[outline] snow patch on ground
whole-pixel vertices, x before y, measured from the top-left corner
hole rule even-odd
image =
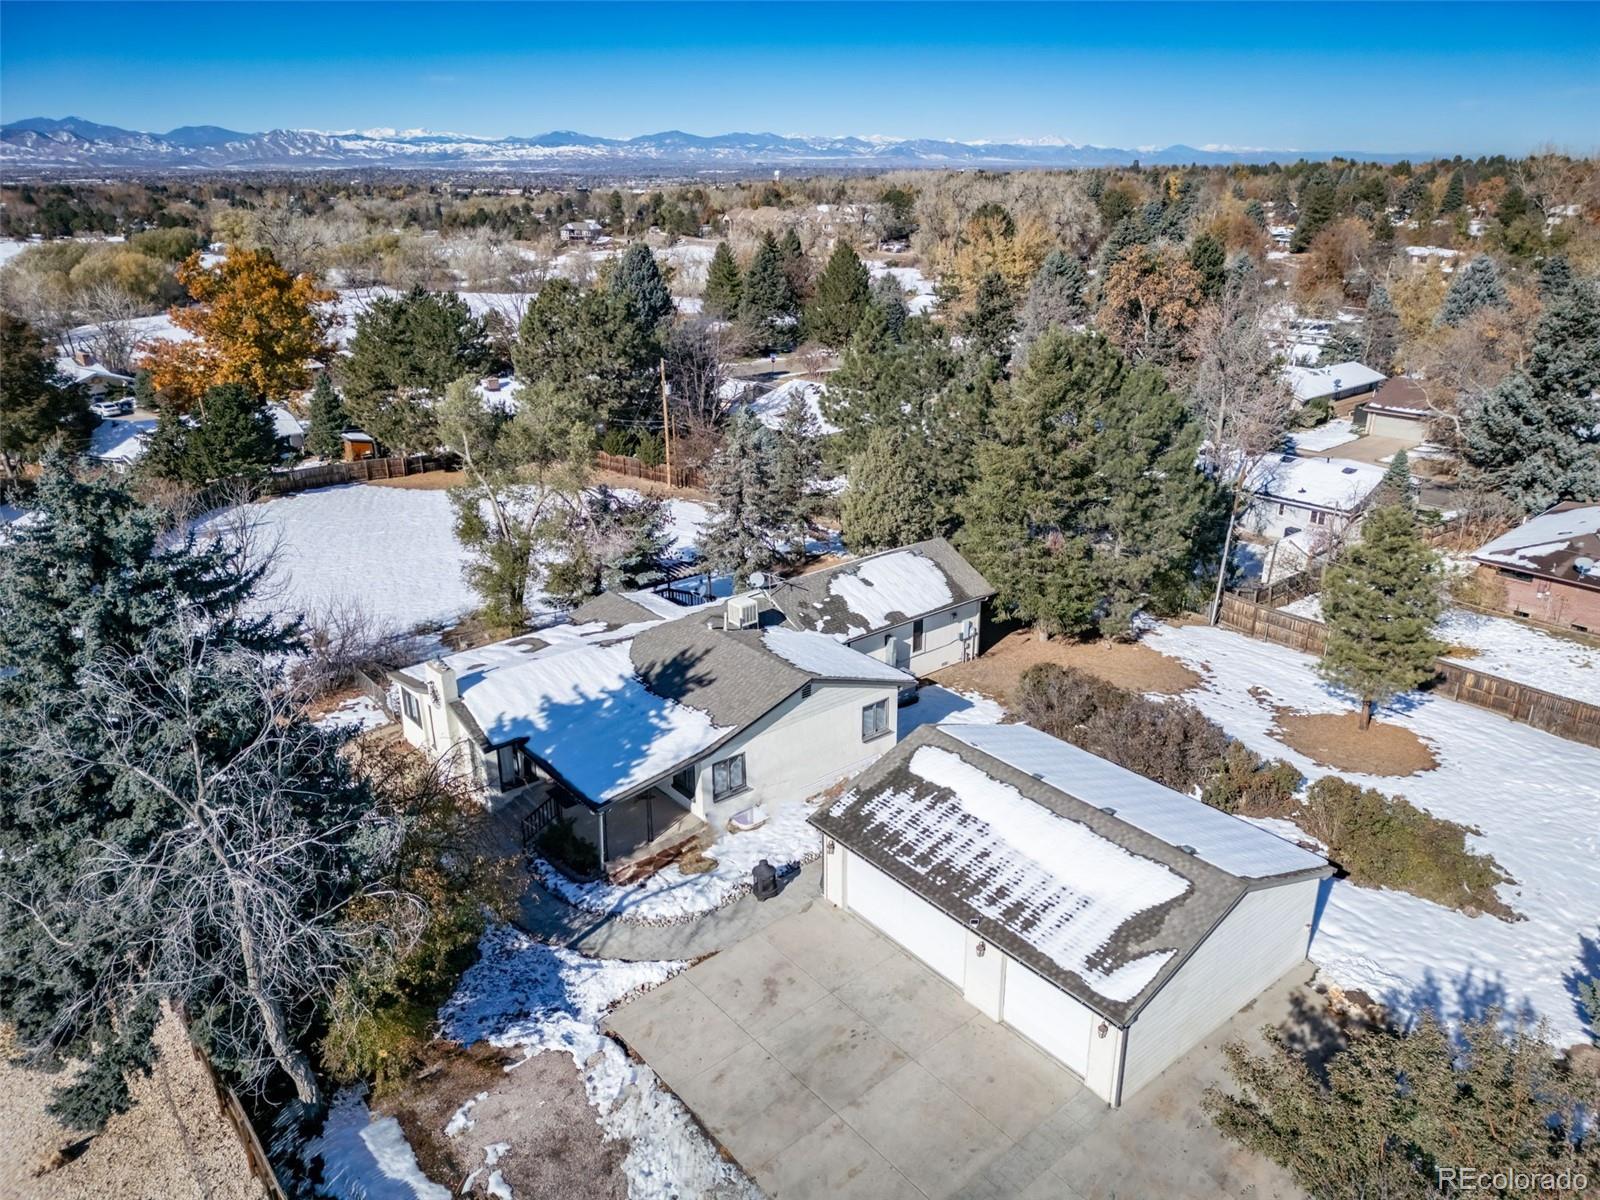
[[[1355,441],[1359,435],[1355,431],[1351,420],[1347,418],[1335,418],[1311,429],[1292,432],[1287,436],[1292,452],[1320,452]]]
[[[346,700],[314,722],[324,729],[346,729],[353,733],[361,733],[390,723],[391,718],[380,706],[369,697],[362,695]]]
[[[724,1159],[683,1106],[646,1065],[632,1062],[619,1044],[598,1030],[604,1013],[634,993],[657,986],[689,965],[684,962],[630,962],[590,959],[569,950],[552,947],[503,925],[488,930],[480,945],[480,959],[465,975],[440,1015],[444,1034],[466,1045],[483,1039],[498,1047],[522,1050],[525,1059],[552,1049],[567,1052],[582,1075],[589,1101],[606,1136],[629,1143],[624,1168],[633,1200],[675,1200],[679,1197],[715,1197],[721,1200],[758,1200],[760,1194],[736,1166]]]
[[[1435,626],[1435,636],[1447,645],[1469,649],[1477,653],[1444,657],[1474,671],[1493,675],[1542,690],[1592,703],[1600,696],[1600,648],[1533,628],[1511,619],[1450,608]],[[1281,611],[1319,621],[1323,620],[1319,593],[1283,605]]]
[[[307,1160],[320,1156],[324,1163],[322,1193],[336,1200],[451,1200],[450,1188],[431,1182],[422,1174],[409,1143],[394,1117],[372,1120],[361,1089],[345,1089],[334,1098],[321,1135],[306,1145],[304,1153]]]
[[[446,492],[352,484],[302,492],[248,505],[242,515],[262,544],[278,546],[278,558],[264,596],[275,610],[315,614],[343,604],[356,604],[379,623],[400,629],[452,622],[478,606],[478,598],[463,578],[464,554],[454,538],[452,513]],[[207,516],[200,530],[222,528],[237,510]]]
[[[893,267],[877,261],[868,261],[866,265],[873,281],[885,275],[892,276],[903,292],[909,294],[906,298],[910,315],[921,315],[932,311],[937,304],[936,283],[929,279],[918,269],[910,267]]]
[[[1399,892],[1363,888],[1335,880],[1311,944],[1311,956],[1338,984],[1360,988],[1405,1013],[1430,1005],[1449,1017],[1478,1012],[1493,1002],[1549,1020],[1553,1041],[1563,1046],[1586,1038],[1572,987],[1586,945],[1600,937],[1600,751],[1510,721],[1496,714],[1434,696],[1411,696],[1384,709],[1381,720],[1405,727],[1429,743],[1440,766],[1404,779],[1343,772],[1350,782],[1400,796],[1436,815],[1483,831],[1468,837],[1469,848],[1492,854],[1516,882],[1501,886],[1501,897],[1526,920],[1510,923],[1486,915],[1473,918]],[[1311,780],[1332,774],[1274,737],[1274,706],[1313,712],[1350,712],[1351,703],[1319,679],[1311,656],[1215,627],[1161,627],[1145,643],[1199,671],[1205,682],[1182,697],[1261,755],[1286,759]]]

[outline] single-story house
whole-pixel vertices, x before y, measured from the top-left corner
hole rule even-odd
[[[1298,404],[1302,405],[1326,400],[1337,416],[1349,416],[1354,403],[1341,406],[1341,402],[1374,392],[1386,379],[1383,374],[1358,362],[1351,361],[1320,367],[1289,364],[1282,369]]]
[[[156,418],[129,415],[102,419],[90,432],[87,456],[92,462],[121,471],[129,470],[144,454],[157,425]]]
[[[1369,436],[1397,439],[1408,446],[1418,445],[1427,440],[1428,427],[1433,417],[1424,389],[1416,380],[1403,376],[1396,376],[1385,381],[1370,398],[1357,406],[1354,414],[1356,426]]]
[[[406,739],[469,776],[493,808],[538,786],[585,837],[610,869],[649,846],[667,830],[716,826],[763,803],[811,797],[870,763],[896,741],[898,695],[915,681],[892,666],[851,650],[825,634],[789,628],[776,610],[748,594],[686,612],[664,601],[603,595],[577,611],[578,620],[393,672]]]
[[[294,450],[299,451],[303,449],[306,431],[305,425],[286,408],[281,405],[269,405],[269,411],[273,418],[275,434]]]
[[[1503,607],[1507,613],[1585,632],[1600,631],[1600,503],[1563,502],[1482,546],[1472,556],[1480,571],[1492,573],[1505,587]]]
[[[564,223],[560,228],[561,241],[593,243],[603,236],[603,228],[599,221],[591,219]]]
[[[1124,1102],[1306,957],[1322,882],[1332,870],[1321,856],[1025,725],[921,727],[856,779],[848,792],[810,817],[824,837],[824,895],[869,922],[957,987],[985,1016],[1009,1026],[1063,1064],[1111,1106]]]
[[[794,628],[826,634],[861,652],[918,676],[977,656],[980,647],[983,602],[994,595],[994,589],[944,538],[933,538],[913,545],[869,555],[829,568],[782,580],[766,592]]]
[[[1309,458],[1290,454],[1257,456],[1246,471],[1243,485],[1254,494],[1241,519],[1241,530],[1263,542],[1278,543],[1282,554],[1293,556],[1291,569],[1298,569],[1336,548],[1354,531],[1386,472],[1383,467],[1332,457]]]

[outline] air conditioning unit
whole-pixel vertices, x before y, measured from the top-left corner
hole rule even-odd
[[[759,604],[756,596],[747,594],[730,598],[725,608],[725,627],[731,629],[742,629],[755,628],[759,622]]]

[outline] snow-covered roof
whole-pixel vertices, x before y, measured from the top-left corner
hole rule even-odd
[[[844,640],[852,640],[943,609],[992,595],[994,589],[944,538],[938,538],[871,555],[827,569],[788,579],[770,591],[771,598],[796,628],[816,631]]]
[[[1279,861],[1274,878],[1327,873],[1325,861],[1247,825],[1225,837],[1204,818],[1187,819],[1178,804],[1201,805],[1175,793],[1157,799],[1148,789],[1157,785],[1118,779],[1111,763],[1094,769],[1029,742],[1029,736],[1054,741],[1038,731],[997,735],[990,744],[968,727],[945,725],[918,729],[859,777],[849,792],[812,817],[813,824],[935,906],[1114,1022],[1126,1024],[1253,883],[1144,828],[1148,823],[1169,835],[1194,833],[1213,855],[1248,862],[1255,870]],[[1074,794],[1081,786],[1095,791],[1115,814]],[[1257,846],[1256,834],[1285,848]],[[1049,779],[1050,772],[1071,773],[1070,781]]]
[[[1246,482],[1252,492],[1263,498],[1349,513],[1357,511],[1384,479],[1385,469],[1373,465],[1334,457],[1310,458],[1287,454],[1258,456],[1247,471]]]
[[[1358,388],[1379,385],[1387,378],[1381,373],[1354,360],[1322,367],[1316,367],[1293,364],[1284,367],[1283,372],[1290,384],[1296,398],[1303,403]]]
[[[1099,808],[1114,807],[1116,816],[1175,847],[1192,846],[1197,856],[1222,870],[1242,878],[1264,878],[1323,866],[1323,860],[1293,843],[1025,724],[988,726],[954,725],[942,728],[952,736],[1088,804]]]
[[[70,356],[64,355],[55,358],[55,367],[58,375],[72,384],[98,380],[128,384],[133,383],[133,377],[115,372],[100,363],[85,365],[79,363]]]
[[[1471,557],[1479,561],[1569,582],[1600,587],[1600,504],[1563,502],[1480,547]]]
[[[827,421],[823,415],[820,402],[825,389],[823,384],[799,378],[784,381],[763,394],[753,396],[746,402],[748,410],[768,428],[778,428],[786,411],[797,396],[802,397],[823,435],[838,433],[838,428]]]
[[[908,686],[913,677],[821,634],[781,628],[778,613],[768,611],[764,628],[724,629],[719,604],[676,610],[676,619],[663,619],[631,595],[597,598],[574,612],[581,620],[447,656],[441,661],[455,674],[460,702],[486,747],[522,741],[531,753],[580,795],[597,805],[626,796],[665,776],[763,716],[810,681]],[[419,663],[395,673],[398,682],[417,690],[426,689],[427,668]]]
[[[269,411],[273,418],[276,437],[287,439],[303,436],[306,431],[305,427],[300,420],[286,408],[280,405],[269,405]]]

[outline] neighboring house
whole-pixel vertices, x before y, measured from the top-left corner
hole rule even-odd
[[[1282,368],[1299,406],[1326,400],[1336,415],[1348,416],[1354,407],[1354,398],[1373,393],[1386,378],[1383,374],[1358,362],[1350,361],[1322,367],[1292,364]]]
[[[1244,486],[1254,495],[1241,518],[1241,529],[1257,540],[1275,545],[1274,563],[1262,576],[1270,581],[1286,571],[1301,570],[1310,562],[1326,555],[1352,536],[1372,495],[1384,478],[1385,468],[1333,457],[1311,458],[1285,454],[1257,456],[1245,473]]]
[[[97,362],[92,354],[84,350],[70,356],[64,355],[57,358],[55,364],[58,376],[80,387],[83,393],[93,399],[99,398],[114,388],[119,390],[129,388],[134,384],[134,377],[118,373]]]
[[[87,456],[93,462],[121,471],[129,470],[146,452],[149,440],[157,425],[157,420],[152,417],[123,416],[102,419],[90,432]]]
[[[766,592],[795,628],[823,633],[858,651],[919,676],[977,656],[980,647],[983,602],[994,594],[994,588],[943,538],[934,539],[860,558],[840,565],[780,581]]]
[[[1488,542],[1471,555],[1481,572],[1493,573],[1504,586],[1503,608],[1507,613],[1585,632],[1600,631],[1600,503],[1564,502],[1523,523],[1520,527]]]
[[[767,802],[807,798],[863,768],[896,741],[898,694],[913,681],[903,672],[849,649],[825,634],[788,628],[781,615],[754,593],[690,611],[635,596],[600,596],[575,612],[573,622],[396,671],[404,735],[471,778],[493,808],[536,787],[551,796],[534,810],[547,822],[559,808],[613,871],[662,846],[661,840],[689,836]]]
[[[1409,447],[1426,442],[1429,424],[1433,417],[1423,386],[1415,380],[1402,376],[1387,379],[1368,400],[1358,405],[1354,414],[1354,425],[1368,436],[1397,439]]]
[[[306,430],[302,422],[286,408],[280,405],[270,405],[269,410],[273,418],[275,434],[296,452],[303,450]]]
[[[1123,1103],[1306,957],[1322,883],[1333,871],[1321,856],[1025,725],[943,725],[918,729],[858,778],[845,795],[810,818],[824,836],[824,895],[872,924],[957,987],[986,1017],[1009,1025],[1073,1072],[1110,1105]]]
[[[603,227],[598,221],[591,219],[564,223],[560,228],[561,241],[592,243],[603,237]]]

